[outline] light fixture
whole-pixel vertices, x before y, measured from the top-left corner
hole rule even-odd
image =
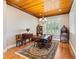
[[[19,2],[21,0],[16,0],[16,2]]]
[[[40,18],[39,21],[42,21],[42,18]]]
[[[48,19],[44,18],[45,21],[48,21],[46,20]]]
[[[48,20],[44,17],[44,13],[39,15],[42,17],[38,19],[40,20],[39,21],[43,23],[44,23]]]
[[[58,11],[62,11],[60,8]]]

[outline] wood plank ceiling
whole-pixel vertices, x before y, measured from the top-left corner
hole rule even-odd
[[[72,2],[74,1],[70,0],[6,0],[7,4],[8,4],[21,10],[30,14],[39,18],[39,17],[46,16],[44,17],[52,16],[56,15],[69,13],[69,12],[71,8]]]

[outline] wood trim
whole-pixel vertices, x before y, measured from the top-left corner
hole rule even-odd
[[[12,44],[14,45],[9,45],[8,47],[3,50],[3,53],[7,52],[7,50],[11,48],[16,47],[16,44]]]
[[[74,48],[73,47],[72,43],[69,41],[69,43],[74,55],[76,55],[76,52]]]
[[[74,1],[72,1],[69,12],[70,12]]]

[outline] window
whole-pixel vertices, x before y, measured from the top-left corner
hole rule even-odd
[[[60,30],[60,28],[59,30],[60,24],[55,20],[51,21],[46,22],[46,31],[48,34],[52,34],[56,35],[59,34]]]

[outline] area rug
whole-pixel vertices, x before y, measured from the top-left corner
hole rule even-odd
[[[16,52],[16,54],[25,58],[26,59],[54,59],[55,53],[57,49],[58,45],[59,42],[55,40],[53,40],[50,48],[48,49],[44,48],[40,49],[40,48],[34,46],[34,44],[31,44],[31,45],[20,50]]]

